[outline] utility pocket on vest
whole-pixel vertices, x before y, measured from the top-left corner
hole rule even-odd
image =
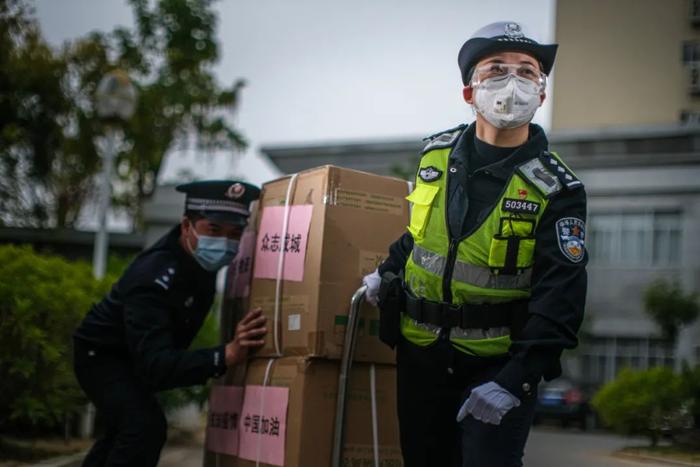
[[[433,202],[439,190],[440,186],[428,185],[419,183],[411,194],[405,198],[413,204],[411,215],[410,224],[408,227],[409,232],[413,235],[414,239],[419,240],[423,239],[430,215]]]
[[[499,233],[492,238],[489,253],[489,258],[488,263],[490,268],[497,269],[499,274],[510,275],[517,274],[518,270],[527,268],[532,265],[535,244],[534,231],[534,221],[527,219],[502,218],[500,224]]]

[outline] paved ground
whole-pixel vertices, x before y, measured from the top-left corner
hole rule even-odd
[[[644,444],[644,440],[616,436],[603,433],[590,434],[574,430],[559,430],[544,427],[533,429],[526,449],[525,466],[530,467],[629,467],[633,466],[658,467],[669,465],[657,463],[643,463],[609,457],[611,453],[625,446]],[[201,448],[194,446],[170,446],[165,449],[161,458],[160,467],[202,467],[202,453]]]
[[[184,447],[176,446],[170,447],[168,446],[163,452],[159,463],[159,467],[201,467],[203,460],[203,453],[202,448],[194,446],[188,446]]]
[[[669,465],[657,463],[643,463],[609,457],[611,453],[625,446],[644,443],[644,441],[603,434],[590,434],[573,431],[562,431],[543,428],[533,430],[527,447],[524,466],[533,467],[622,467],[639,466],[652,467]],[[202,467],[202,452],[200,448],[195,446],[182,447],[174,446],[165,449],[161,458],[160,467]]]
[[[559,430],[544,428],[536,428],[531,433],[526,449],[525,466],[532,467],[611,467],[642,466],[651,467],[669,465],[656,463],[643,463],[614,458],[610,454],[626,446],[647,444],[644,439],[627,438],[603,433],[589,434],[574,430]]]

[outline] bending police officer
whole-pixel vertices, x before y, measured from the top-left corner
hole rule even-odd
[[[93,306],[74,333],[75,371],[79,384],[95,406],[106,428],[103,436],[96,441],[85,460],[83,466],[113,466],[148,467],[157,465],[161,449],[166,439],[166,420],[153,393],[167,389],[203,384],[210,378],[222,375],[227,368],[244,360],[249,349],[263,344],[265,319],[259,309],[249,312],[238,325],[233,340],[225,345],[191,351],[187,349],[200,328],[213,303],[217,270],[230,263],[237,252],[239,239],[248,217],[250,203],[259,197],[259,188],[240,182],[223,180],[196,182],[176,187],[187,195],[183,219],[155,244],[141,253],[129,266],[104,299]]]

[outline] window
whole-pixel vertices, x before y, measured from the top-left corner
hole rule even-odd
[[[696,111],[688,110],[682,110],[680,114],[680,120],[682,124],[690,126],[695,125],[700,125],[700,112]]]
[[[591,214],[589,223],[588,250],[593,265],[647,266],[664,265],[672,265],[680,263],[681,217],[680,212],[659,212],[655,213],[611,213]]]
[[[700,41],[684,41],[682,48],[682,58],[684,64],[688,64],[700,62]]]
[[[700,0],[689,0],[689,18],[691,25],[696,26],[700,23]]]
[[[654,338],[610,337],[592,337],[582,343],[580,355],[581,361],[581,378],[583,383],[598,386],[614,379],[622,369],[627,368],[642,370],[657,366],[663,366],[674,367],[673,346],[667,341]]]

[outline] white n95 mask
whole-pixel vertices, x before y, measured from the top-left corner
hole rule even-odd
[[[501,77],[488,78],[474,86],[475,93],[474,102],[474,108],[490,123],[498,128],[505,129],[516,128],[531,121],[541,102],[541,86],[531,80],[511,74]]]

